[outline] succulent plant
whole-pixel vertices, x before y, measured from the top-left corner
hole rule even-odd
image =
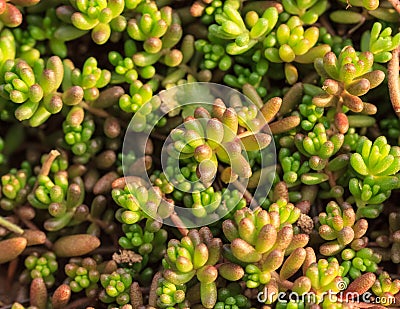
[[[245,296],[237,292],[238,288],[232,285],[225,288],[222,288],[218,290],[218,301],[213,308],[218,309],[235,309],[250,308],[251,304],[248,298]]]
[[[84,109],[78,106],[74,106],[69,112],[66,119],[63,124],[64,138],[66,144],[70,146],[72,152],[75,156],[74,161],[81,163],[85,163],[98,151],[101,146],[101,142],[97,139],[92,137],[95,130],[95,124],[93,120],[89,117],[85,117]]]
[[[129,269],[119,268],[110,274],[101,274],[100,279],[101,284],[104,289],[101,292],[99,296],[100,300],[104,303],[111,303],[115,302],[121,306],[126,304],[130,302],[129,290],[133,280]]]
[[[297,148],[302,154],[310,158],[308,164],[311,169],[318,172],[323,170],[326,166],[330,157],[337,153],[342,146],[344,139],[344,135],[340,133],[333,135],[328,139],[325,128],[322,123],[317,123],[314,127],[313,131],[306,136],[300,133],[296,134],[294,141]],[[306,184],[317,184],[329,180],[325,173],[320,173],[306,173],[301,176],[301,181]]]
[[[319,213],[319,220],[320,224],[319,233],[322,238],[330,242],[323,244],[320,248],[320,253],[326,256],[330,256],[335,255],[342,251],[348,245],[352,245],[362,238],[366,232],[368,227],[368,222],[364,219],[360,219],[356,221],[356,215],[351,205],[344,203],[341,208],[336,202],[329,202],[326,208],[326,213]]]
[[[374,61],[380,63],[384,63],[390,61],[392,57],[390,51],[396,48],[400,43],[400,36],[398,33],[393,37],[391,36],[392,30],[389,26],[382,31],[383,27],[381,23],[375,22],[371,30],[363,33],[362,43],[361,47],[363,51],[371,51],[374,55]]]
[[[149,257],[152,262],[160,260],[165,252],[166,248],[167,234],[166,230],[160,228],[160,224],[156,221],[147,219],[145,228],[143,230],[139,224],[125,224],[121,227],[126,235],[119,239],[119,243],[123,248],[127,249],[131,249],[138,253],[143,257]]]
[[[221,240],[212,236],[211,232],[208,228],[204,227],[199,230],[191,230],[188,235],[181,239],[181,241],[173,240],[169,241],[167,250],[163,264],[167,267],[163,272],[163,278],[175,285],[184,285],[196,276],[197,280],[200,281],[200,287],[201,301],[204,307],[209,308],[213,308],[217,300],[217,289],[215,281],[218,276],[218,271],[215,266],[219,261],[221,254],[222,244]]]
[[[131,96],[127,95],[120,96],[120,108],[128,112],[131,112],[137,110],[139,106],[140,108],[135,114],[135,123],[132,124],[132,130],[136,132],[141,132],[151,130],[155,126],[161,126],[165,125],[165,121],[160,117],[161,113],[159,109],[161,104],[159,97],[155,96],[149,98],[149,94],[152,90],[147,86],[143,85],[140,81],[138,83],[134,83],[130,86],[132,91]],[[144,100],[149,99],[146,101]]]
[[[183,57],[182,52],[174,47],[180,40],[183,32],[180,24],[179,17],[172,15],[172,9],[168,6],[158,9],[157,4],[153,1],[148,1],[140,4],[136,9],[138,16],[129,20],[127,26],[127,31],[130,37],[136,41],[143,41],[143,47],[144,51],[138,52],[133,55],[133,60],[136,66],[143,68],[150,67],[162,58],[163,63],[170,67],[178,66],[182,61]]]
[[[126,26],[126,22],[125,18],[120,14],[124,11],[125,2],[122,0],[111,0],[105,1],[83,2],[76,0],[69,1],[75,10],[70,17],[70,22],[78,29],[85,31],[91,30],[91,36],[93,41],[97,44],[101,45],[106,43],[110,38],[112,31],[122,32]],[[125,25],[125,27],[121,27],[121,23]]]
[[[292,224],[297,221],[300,214],[300,210],[287,203],[284,199],[271,205],[268,211],[258,208],[253,211],[247,208],[240,209],[235,212],[233,220],[225,220],[222,225],[225,236],[231,244],[225,247],[224,256],[229,260],[246,266],[248,287],[256,287],[258,279],[260,283],[267,284],[271,278],[271,273],[281,267],[280,274],[281,278],[287,279],[300,269],[306,257],[306,251],[303,247],[308,243],[308,235],[304,234],[294,234]],[[251,279],[257,279],[254,285],[250,281],[255,281]]]
[[[282,2],[285,12],[290,13],[288,14],[299,16],[303,24],[309,25],[313,24],[318,20],[319,16],[323,14],[327,7],[328,2],[324,0],[320,1],[316,0],[317,1],[308,1],[296,0],[298,1],[290,0],[286,0]]]
[[[260,16],[255,12],[253,11],[246,14],[246,23],[242,18],[238,10],[239,2],[235,1],[228,1],[223,7],[222,12],[215,15],[216,24],[212,24],[209,28],[209,35],[230,42],[226,47],[227,54],[234,55],[242,54],[255,46],[259,42],[263,40],[267,34],[271,32],[278,20],[278,10],[274,7],[269,8]]]
[[[67,89],[62,93],[56,92],[63,82],[64,70],[60,57],[54,56],[45,61],[41,60],[36,63],[35,70],[22,59],[14,60],[8,59],[2,68],[0,91],[3,97],[15,104],[20,104],[15,110],[15,116],[19,121],[28,120],[30,125],[34,127],[41,125],[52,115],[60,112],[64,104],[69,105],[74,105],[80,102],[83,96],[83,90],[79,87],[72,87]]]
[[[141,109],[146,103],[148,103],[153,96],[153,90],[152,85],[147,83],[145,84],[138,80],[134,80],[130,86],[130,90],[129,94],[125,94],[120,97],[119,101],[119,105],[121,109],[127,112],[132,112],[134,113]]]
[[[165,308],[172,307],[181,303],[185,300],[186,285],[176,285],[163,278],[161,278],[156,292],[158,297],[157,304],[160,308]]]
[[[315,296],[317,299],[317,303],[322,301],[321,296],[323,297],[324,292],[332,291],[333,293],[337,293],[341,291],[341,282],[343,282],[343,278],[341,276],[341,269],[338,260],[334,258],[329,261],[323,259],[319,259],[318,262],[312,263],[307,269],[305,275],[309,280],[311,286],[315,292]]]
[[[91,295],[91,292],[99,286],[97,284],[100,279],[100,273],[97,267],[97,260],[88,257],[83,259],[81,258],[75,258],[70,260],[68,264],[65,265],[65,272],[70,280],[69,284],[71,291],[76,293],[85,290],[87,295]]]
[[[85,197],[84,184],[82,178],[79,176],[69,180],[67,171],[61,170],[49,176],[49,173],[51,166],[45,166],[51,161],[47,161],[42,167],[41,172],[38,176],[32,190],[27,197],[28,202],[34,207],[38,209],[46,209],[52,217],[44,221],[44,228],[49,231],[57,231],[63,228],[75,220],[84,221],[85,218],[80,219],[80,211],[77,211],[82,204]],[[55,151],[49,153],[49,157],[54,160],[59,153]],[[83,207],[82,212],[83,211],[87,207]]]
[[[278,63],[283,62],[290,62],[294,61],[296,56],[305,54],[317,43],[319,32],[317,27],[311,27],[305,30],[303,28],[301,19],[296,16],[292,16],[286,23],[282,23],[276,30],[276,32],[268,36],[264,42],[266,48],[265,52],[265,56],[269,61]]]
[[[306,131],[311,131],[316,123],[319,122],[323,123],[326,128],[325,122],[327,121],[324,118],[324,109],[321,107],[317,107],[316,105],[312,104],[312,97],[309,95],[304,95],[302,99],[302,103],[299,106],[299,110],[300,112],[303,117],[301,124],[302,129]]]
[[[175,187],[169,182],[167,177],[165,174],[158,170],[156,170],[150,177],[150,182],[151,180],[152,184],[160,188],[161,190],[164,194],[168,194],[172,193],[175,189]]]
[[[40,42],[48,43],[49,48],[53,54],[62,58],[66,58],[68,53],[67,49],[66,42],[80,37],[87,32],[72,27],[68,27],[68,32],[63,29],[64,25],[58,17],[55,8],[51,8],[45,11],[47,12],[44,17],[38,14],[32,14],[27,17],[27,22],[29,25],[26,33],[29,34],[29,39],[34,40],[36,46]],[[29,56],[26,52],[23,55],[25,60],[27,56],[29,60]],[[44,48],[48,45],[45,45]],[[28,63],[32,63],[28,61]]]
[[[290,149],[286,148],[281,148],[279,154],[279,160],[282,166],[283,174],[283,179],[288,185],[295,184],[303,174],[309,172],[310,170],[308,161],[301,163],[301,154],[297,151],[292,154],[291,153]]]
[[[73,86],[78,86],[82,88],[84,92],[83,99],[86,101],[92,101],[96,100],[99,96],[99,88],[103,88],[109,83],[111,78],[111,74],[108,70],[104,69],[103,70],[97,67],[97,61],[95,57],[90,57],[86,59],[83,65],[82,70],[75,68],[67,62],[64,62],[64,66],[67,70],[66,75],[63,81],[63,87],[67,87],[69,79]]]
[[[341,265],[344,269],[343,276],[349,276],[353,279],[359,278],[363,272],[369,272],[376,273],[378,269],[378,264],[381,260],[382,256],[380,254],[376,253],[370,248],[363,248],[357,251],[350,249],[346,249],[342,251],[341,256],[344,261],[343,261]]]
[[[240,137],[240,144],[233,140],[234,134],[238,131],[239,120],[236,111],[232,108],[227,108],[223,102],[220,100],[214,103],[214,114],[218,118],[211,118],[210,114],[206,111],[206,118],[186,117],[183,128],[175,129],[172,133],[173,144],[172,142],[167,150],[172,157],[179,158],[179,153],[183,151],[183,158],[189,158],[193,157],[199,164],[197,170],[200,176],[200,181],[205,184],[211,181],[214,177],[217,171],[218,160],[231,165],[233,173],[240,177],[247,178],[251,177],[251,169],[246,159],[241,153],[242,149],[247,150],[263,149],[268,146],[271,140],[269,135],[262,133],[248,132]],[[199,107],[194,113],[201,115]],[[245,124],[249,125],[250,121]]]
[[[223,71],[229,70],[232,65],[232,58],[226,54],[225,49],[223,45],[210,43],[203,39],[204,40],[197,40],[195,43],[195,47],[197,51],[204,54],[204,59],[199,68],[205,69],[209,69],[209,70],[213,69],[217,67]]]
[[[19,170],[15,169],[11,169],[9,173],[6,174],[1,177],[1,187],[3,196],[0,201],[1,208],[5,210],[10,210],[15,208],[16,206],[21,205],[25,202],[31,186],[33,186],[34,178],[32,175],[31,165],[27,162],[23,162]]]
[[[356,153],[352,154],[350,161],[351,166],[360,177],[350,179],[349,187],[358,208],[357,212],[358,216],[364,216],[369,218],[378,216],[382,208],[381,204],[389,197],[392,190],[398,187],[398,181],[397,177],[392,175],[397,173],[400,168],[398,165],[397,147],[392,147],[387,144],[386,138],[382,136],[377,138],[373,143],[368,139],[364,137],[360,138],[357,145]]]
[[[265,97],[267,91],[265,87],[261,85],[262,83],[262,77],[267,73],[269,65],[267,61],[261,58],[260,53],[252,55],[257,64],[252,68],[250,69],[238,64],[233,65],[233,69],[235,74],[226,74],[224,77],[224,82],[228,85],[239,89],[243,89],[250,84],[255,88],[260,97]]]
[[[52,252],[47,252],[41,255],[34,253],[26,258],[24,262],[27,272],[21,276],[28,275],[31,279],[38,278],[43,278],[44,281],[47,287],[51,287],[54,285],[55,281],[54,273],[58,270],[58,265],[55,254]]]
[[[398,279],[392,280],[387,272],[384,272],[379,275],[371,289],[376,296],[380,297],[383,300],[381,305],[388,306],[394,302],[395,302],[394,295],[396,295],[400,290],[400,282]]]
[[[147,191],[146,188],[135,183],[129,184],[123,189],[114,189],[112,193],[114,201],[123,208],[115,215],[120,216],[121,221],[128,224],[133,224],[137,222],[142,219],[143,214],[141,210],[140,206],[148,202],[157,205],[159,202],[160,197],[157,195],[157,191],[153,190]]]
[[[323,107],[336,106],[338,113],[341,107],[356,113],[372,114],[376,114],[376,106],[368,102],[364,102],[358,97],[366,94],[369,90],[374,88],[381,84],[385,76],[383,72],[379,70],[370,71],[374,61],[374,57],[371,52],[367,51],[357,54],[354,48],[350,46],[345,46],[338,57],[332,52],[327,53],[323,58],[316,58],[314,64],[317,71],[324,79],[323,89],[325,90],[326,94],[319,95],[313,98],[313,103],[317,106]]]

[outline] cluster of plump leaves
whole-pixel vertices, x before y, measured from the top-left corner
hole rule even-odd
[[[239,89],[243,89],[245,85],[251,84],[256,90],[260,97],[265,97],[267,91],[265,87],[261,85],[262,81],[262,77],[265,76],[268,70],[269,66],[267,61],[261,57],[261,54],[257,52],[253,54],[252,59],[255,63],[251,68],[247,68],[239,64],[235,64],[233,67],[233,74],[226,74],[224,77],[224,83],[229,86]]]
[[[165,118],[162,118],[162,114],[160,110],[161,101],[159,97],[154,95],[152,98],[150,92],[152,92],[151,86],[147,84],[143,84],[139,81],[131,84],[130,89],[130,95],[126,94],[120,97],[119,103],[122,110],[129,112],[133,112],[137,111],[135,114],[135,121],[132,125],[132,130],[136,132],[151,131],[155,126],[159,127],[164,126],[166,122]],[[150,99],[147,102],[146,99]]]
[[[24,262],[26,270],[21,276],[29,276],[31,280],[35,278],[43,278],[44,281],[47,287],[51,287],[54,285],[55,281],[54,273],[58,270],[58,263],[56,259],[56,255],[52,252],[47,252],[41,255],[40,255],[35,252],[27,257]]]
[[[195,41],[195,47],[197,51],[204,54],[204,59],[200,65],[200,68],[212,70],[218,67],[220,70],[225,71],[229,70],[232,65],[232,60],[230,56],[226,54],[224,46],[216,43],[210,43],[203,39]]]
[[[319,230],[319,234],[323,239],[328,241],[328,242],[320,246],[320,253],[326,256],[332,256],[341,252],[348,245],[354,248],[360,247],[358,243],[367,231],[368,223],[365,219],[360,219],[356,221],[356,215],[351,205],[346,203],[344,203],[341,208],[336,202],[329,202],[326,208],[326,212],[319,213],[319,221],[320,225]]]
[[[147,264],[146,258],[153,262],[160,261],[165,253],[166,247],[167,238],[168,234],[166,230],[161,228],[160,222],[155,221],[151,219],[147,219],[144,229],[138,224],[123,224],[122,229],[125,235],[119,239],[119,243],[121,247],[132,250],[140,254],[143,258],[142,264],[144,265]]]
[[[101,69],[97,67],[97,60],[93,57],[88,57],[85,61],[81,70],[77,68],[74,68],[72,63],[64,61],[64,66],[67,72],[64,76],[63,83],[63,87],[74,86],[79,86],[83,89],[84,93],[83,98],[86,101],[93,101],[98,98],[100,93],[99,88],[105,87],[110,81],[111,77],[111,73],[105,69]],[[72,85],[67,85],[69,80]]]
[[[250,308],[251,304],[250,300],[245,296],[241,294],[241,290],[240,286],[236,283],[231,283],[226,287],[218,290],[218,300],[214,307],[216,309],[243,309]]]
[[[186,285],[176,285],[163,278],[160,278],[156,292],[158,297],[157,302],[157,306],[161,308],[168,308],[173,307],[180,304],[184,302],[186,295]]]
[[[361,41],[361,51],[371,51],[374,55],[374,61],[380,63],[386,63],[392,59],[392,54],[389,52],[397,47],[400,43],[400,34],[398,33],[392,37],[392,30],[389,26],[382,30],[383,26],[380,22],[375,22],[371,30],[372,31],[364,31]]]
[[[267,134],[258,132],[261,129],[260,122],[257,128],[252,124],[254,120],[260,117],[260,114],[256,112],[251,119],[244,119],[240,117],[240,111],[248,110],[252,107],[238,106],[236,109],[232,107],[227,107],[222,100],[215,100],[211,113],[204,108],[197,108],[194,112],[193,116],[189,116],[184,119],[183,127],[175,129],[171,132],[172,142],[168,146],[168,154],[172,157],[178,159],[184,159],[193,158],[198,162],[197,171],[201,182],[206,185],[212,181],[217,172],[218,162],[229,164],[232,172],[232,182],[239,177],[244,178],[249,178],[252,174],[250,166],[246,157],[242,154],[242,150],[249,151],[259,150],[268,146],[271,141],[271,137]],[[240,135],[236,138],[239,127],[239,125],[245,126],[248,130]]]
[[[76,105],[83,99],[83,90],[80,86],[65,88],[63,93],[57,92],[63,81],[64,75],[64,68],[61,59],[56,56],[52,56],[46,62],[42,59],[38,60],[32,68],[28,63],[21,59],[14,60],[8,59],[1,68],[0,79],[1,80],[0,91],[2,97],[18,105],[15,111],[15,116],[19,121],[28,120],[31,126],[36,127],[42,124],[53,114],[59,113],[64,105]]]
[[[100,293],[99,297],[102,302],[107,303],[112,303],[116,302],[120,306],[127,304],[130,300],[129,290],[133,280],[131,272],[129,269],[119,268],[110,274],[100,274],[100,282],[103,289]]]
[[[153,90],[152,85],[147,83],[145,84],[138,80],[134,80],[130,85],[129,94],[125,94],[120,97],[119,101],[119,105],[122,110],[127,112],[131,112],[135,113],[140,110],[141,113],[145,113],[146,106],[144,106],[153,96]],[[148,106],[154,107],[149,104],[146,105]],[[152,108],[150,110],[152,113]]]
[[[215,18],[216,24],[209,25],[209,36],[218,38],[229,42],[226,47],[227,54],[232,55],[237,55],[242,54],[254,47],[257,43],[262,41],[272,30],[278,21],[278,10],[274,7],[266,9],[260,17],[255,11],[249,11],[244,21],[238,10],[240,5],[239,1],[227,1],[224,5],[221,13],[216,13]]]
[[[395,302],[394,294],[395,296],[400,290],[400,280],[396,279],[392,280],[390,276],[387,272],[382,272],[376,280],[371,289],[374,293],[376,295],[382,299],[383,299],[382,304],[382,305],[387,306]]]
[[[165,6],[159,10],[155,2],[150,1],[141,3],[135,10],[138,14],[138,16],[129,20],[127,26],[127,32],[131,38],[138,42],[143,41],[143,48],[144,50],[133,55],[133,62],[139,67],[144,68],[153,66],[156,62],[161,61],[166,65],[170,67],[175,67],[182,63],[183,55],[181,51],[174,47],[181,39],[183,32],[178,15],[173,16],[171,7]]]
[[[98,288],[97,284],[100,278],[100,273],[98,269],[97,270],[98,265],[96,260],[92,258],[89,257],[85,258],[78,258],[72,259],[65,265],[64,270],[69,280],[69,284],[71,291],[77,293],[85,289],[85,293],[89,296]]]
[[[265,52],[265,56],[269,61],[278,63],[283,62],[293,62],[297,56],[306,54],[317,42],[319,35],[319,31],[317,27],[313,26],[304,30],[301,19],[296,16],[292,16],[286,23],[282,23],[276,30],[276,33],[272,33],[266,40],[264,44],[266,48]]]
[[[352,46],[346,46],[341,52],[338,57],[332,52],[328,52],[321,58],[315,59],[314,64],[315,68],[319,75],[324,79],[323,88],[326,93],[314,97],[313,102],[316,106],[325,107],[335,106],[338,112],[342,111],[345,112],[350,110],[355,113],[362,113],[370,115],[376,113],[377,109],[375,105],[364,101],[359,97],[365,95],[369,90],[378,86],[383,82],[385,75],[383,71],[379,70],[371,70],[374,62],[374,55],[369,51],[365,51],[358,54]]]
[[[49,176],[43,175],[38,175],[37,181],[37,185],[33,188],[32,192],[28,194],[27,199],[32,206],[38,209],[44,209],[52,216],[44,222],[44,228],[49,231],[58,231],[65,227],[73,220],[77,208],[83,203],[85,195],[84,183],[81,177],[76,177],[70,180],[68,178],[68,172],[61,170]]]
[[[315,23],[318,20],[319,16],[323,14],[327,7],[328,1],[322,0],[324,1],[312,0],[314,1],[291,0],[284,0],[282,2],[285,12],[290,13],[288,14],[299,16],[302,23],[306,25],[310,25]]]
[[[74,10],[70,16],[70,22],[78,29],[85,31],[91,30],[91,36],[93,41],[97,44],[101,45],[106,43],[110,38],[112,31],[121,32],[126,28],[126,19],[120,14],[124,11],[125,3],[123,0],[105,0],[87,1],[71,0],[70,2]]]
[[[329,137],[323,124],[319,123],[314,126],[313,131],[309,132],[306,137],[302,132],[295,135],[294,142],[298,150],[304,155],[309,158],[308,164],[310,169],[316,171],[316,173],[306,173],[301,176],[301,180],[303,183],[308,185],[317,184],[328,180],[328,176],[324,173],[319,171],[324,170],[328,163],[330,158],[336,154],[342,146],[344,141],[344,135],[340,133],[337,133]]]
[[[283,175],[283,180],[289,185],[296,184],[301,176],[306,173],[310,171],[310,169],[308,161],[301,163],[301,154],[296,151],[292,155],[290,149],[286,148],[281,148],[279,152],[279,160],[282,167]]]
[[[92,138],[95,131],[95,123],[91,116],[85,116],[84,110],[79,106],[74,106],[69,112],[63,124],[64,138],[65,142],[71,150],[74,156],[74,160],[75,162],[84,164],[88,162],[90,158],[100,150],[101,145],[101,141],[97,138]]]
[[[114,200],[120,208],[116,211],[115,216],[118,221],[124,224],[127,224],[126,232],[129,232],[129,226],[138,222],[144,218],[155,218],[159,220],[168,216],[171,214],[171,204],[168,203],[162,200],[162,193],[158,187],[153,187],[147,188],[139,182],[129,182],[123,189],[117,188],[113,189],[111,194]]]
[[[216,280],[218,276],[218,271],[215,266],[221,258],[222,244],[221,239],[213,237],[211,232],[208,228],[204,227],[199,230],[191,230],[188,235],[179,240],[173,239],[169,241],[167,250],[163,264],[164,265],[163,278],[177,287],[186,284],[195,276],[200,283],[200,292],[202,305],[207,308],[213,308],[217,300],[217,291]]]
[[[29,25],[26,30],[26,32],[19,33],[18,36],[25,38],[19,41],[25,45],[23,48],[21,45],[19,57],[26,60],[29,64],[33,64],[35,60],[39,59],[40,53],[43,54],[46,48],[50,48],[51,52],[55,55],[61,58],[66,58],[68,53],[66,42],[70,41],[79,37],[87,32],[64,24],[57,16],[56,8],[48,8],[46,11],[44,16],[39,14],[31,14],[26,17],[27,22]],[[18,32],[22,32],[20,28],[16,28],[14,33],[17,37]]]
[[[323,123],[327,120],[324,119],[324,108],[320,107],[318,107],[312,103],[312,97],[309,95],[304,95],[302,99],[302,103],[300,104],[299,105],[299,110],[302,117],[301,126],[303,130],[308,131],[312,130],[315,124],[319,122]]]
[[[292,225],[297,221],[300,216],[300,210],[290,203],[285,200],[279,200],[278,202],[271,204],[268,211],[259,207],[253,211],[248,208],[244,208],[236,211],[232,219],[225,220],[222,225],[225,236],[230,243],[224,252],[226,258],[235,264],[228,263],[220,273],[226,279],[234,281],[239,279],[244,276],[244,271],[239,265],[245,266],[246,276],[248,287],[256,287],[259,283],[266,284],[271,280],[271,273],[281,267],[280,276],[286,279],[290,278],[301,266],[304,261],[306,254],[304,247],[308,241],[308,235],[304,234],[295,234]]]
[[[20,205],[24,204],[32,186],[33,186],[35,179],[32,175],[32,168],[28,162],[23,162],[20,169],[12,169],[6,174],[1,177],[1,187],[2,197],[0,200],[0,205],[2,209],[7,210],[11,210]]]
[[[379,253],[375,253],[372,249],[368,248],[363,248],[357,251],[349,248],[342,251],[341,256],[343,260],[341,265],[344,269],[343,276],[346,276],[352,279],[356,279],[362,275],[362,273],[369,272],[376,273],[378,269],[378,265],[381,261],[382,257]]]
[[[358,208],[357,215],[369,218],[377,217],[382,210],[383,202],[389,198],[391,191],[399,186],[398,179],[395,175],[400,169],[399,148],[396,146],[390,146],[384,136],[380,136],[373,142],[364,136],[360,138],[357,145],[356,152],[351,155],[350,163],[358,177],[350,178],[349,189],[353,196]]]

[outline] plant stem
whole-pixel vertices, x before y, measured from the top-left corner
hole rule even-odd
[[[320,21],[322,25],[322,26],[326,28],[327,32],[333,36],[337,35],[336,34],[335,30],[334,29],[330,23],[327,17],[326,19],[326,16],[321,16]]]
[[[91,106],[84,102],[81,102],[79,105],[86,110],[95,115],[102,118],[106,118],[110,116],[110,114],[102,109],[96,108]]]
[[[400,117],[400,96],[399,73],[399,60],[400,46],[393,50],[392,53],[392,59],[389,61],[388,66],[388,85],[390,97],[392,104],[394,110],[397,116]]]
[[[45,161],[42,166],[39,176],[47,176],[49,173],[53,162],[60,154],[61,153],[57,150],[51,150]],[[38,178],[37,178],[32,191],[33,192],[36,190],[39,184]]]
[[[45,175],[46,177],[49,173],[51,168],[51,165],[56,158],[60,155],[60,152],[57,150],[51,150],[46,160],[42,166],[40,173],[40,175]]]
[[[156,139],[163,142],[167,139],[167,135],[166,137],[165,135],[154,132],[151,132],[150,135],[152,137],[155,139]]]
[[[20,220],[21,220],[24,225],[30,229],[35,230],[40,230],[33,222],[23,217],[20,212],[18,208],[14,210],[19,219]],[[52,249],[53,243],[49,240],[47,236],[44,244],[50,251]]]
[[[187,229],[182,221],[175,212],[170,216],[170,217],[174,224],[175,224],[179,231],[182,235],[182,236],[186,236],[189,232],[189,230]]]
[[[244,185],[237,180],[231,183],[242,195],[243,193],[243,197],[250,206],[253,209],[259,206],[257,201],[253,198],[252,194],[248,191]],[[220,165],[218,166],[218,170],[220,173],[222,172],[224,168]]]
[[[10,231],[15,233],[21,235],[24,233],[24,230],[17,225],[9,221],[5,218],[1,216],[0,217],[0,225],[4,227]]]
[[[325,175],[326,173],[329,177],[328,181],[331,188],[335,187],[336,185],[336,181],[334,176],[332,172],[327,169],[324,169]],[[341,206],[344,202],[343,197],[339,197],[335,199],[337,200],[337,201]]]
[[[65,307],[66,309],[79,308],[79,307],[81,308],[86,307],[90,304],[95,301],[95,298],[93,297],[86,297],[84,298],[80,298],[70,303]]]
[[[250,207],[253,209],[259,206],[257,202],[253,197],[251,193],[247,190],[243,184],[238,181],[236,181],[232,183],[243,195],[243,196],[247,203],[249,203]]]

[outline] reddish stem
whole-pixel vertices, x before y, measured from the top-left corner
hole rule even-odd
[[[399,60],[400,46],[398,47],[392,51],[392,59],[389,61],[388,66],[388,83],[389,93],[393,108],[397,116],[400,117],[400,96],[399,73]]]
[[[182,221],[174,211],[174,213],[170,215],[171,219],[178,229],[182,235],[183,236],[187,236],[187,235],[189,232],[189,230],[187,229]]]

